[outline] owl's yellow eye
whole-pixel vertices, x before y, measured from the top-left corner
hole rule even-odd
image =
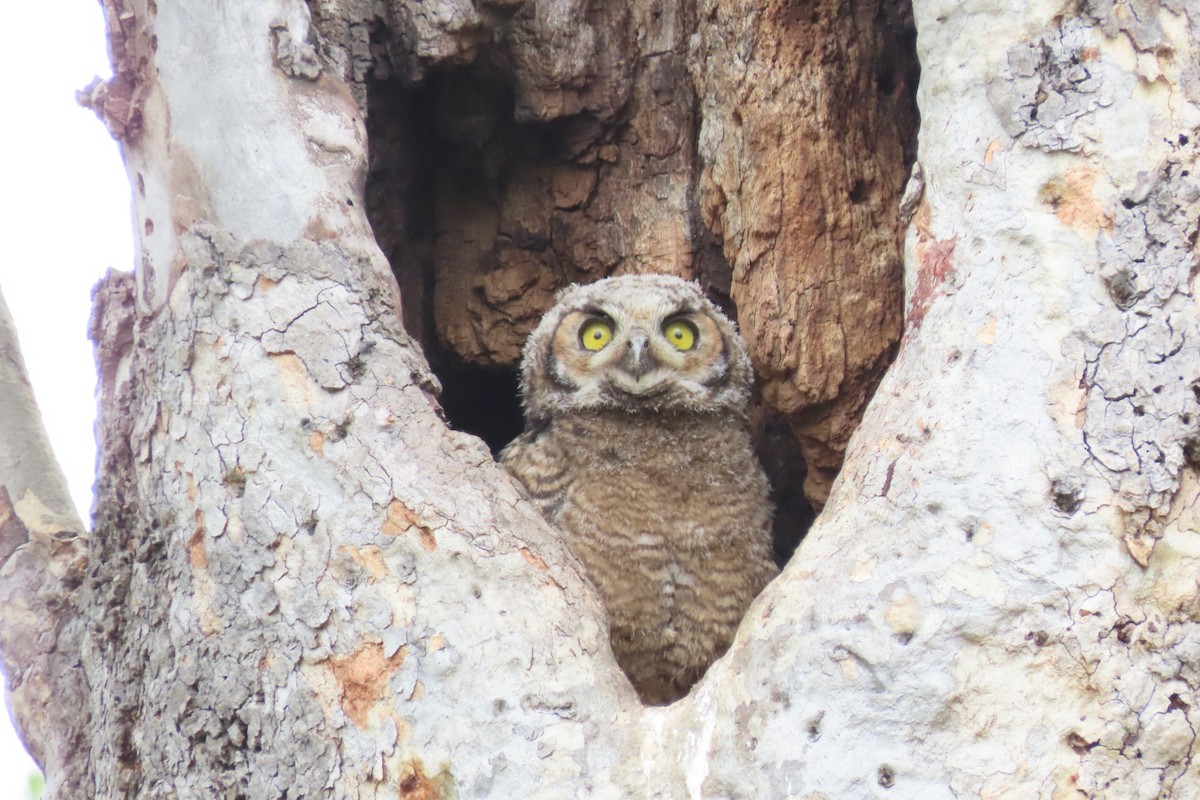
[[[591,351],[598,351],[602,349],[612,340],[613,330],[611,323],[601,319],[591,319],[583,325],[580,331],[580,342],[584,349]]]
[[[697,331],[694,325],[685,320],[675,320],[667,323],[663,328],[663,332],[669,342],[679,351],[689,351],[696,345]]]

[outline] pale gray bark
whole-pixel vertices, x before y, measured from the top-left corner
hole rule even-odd
[[[185,0],[113,12],[119,76],[92,100],[123,138],[143,244],[136,273],[102,285],[93,326],[102,376],[101,467],[89,570],[76,599],[57,577],[48,590],[23,588],[45,567],[10,556],[0,576],[7,597],[65,597],[57,606],[1,617],[6,668],[34,675],[54,694],[47,717],[20,719],[28,738],[41,742],[54,796],[149,797],[975,797],[1190,797],[1200,791],[1195,754],[1200,678],[1200,366],[1196,244],[1200,214],[1200,13],[1184,2],[1085,5],[1069,13],[1053,2],[918,2],[923,183],[908,198],[906,329],[899,353],[855,435],[825,511],[784,572],[753,605],[733,647],[687,699],[665,709],[641,709],[608,650],[600,605],[571,557],[477,440],[442,423],[422,353],[400,324],[394,281],[363,217],[364,127],[353,93],[313,54],[306,6],[286,0],[234,5]],[[470,31],[482,3],[405,5],[425,43]],[[521,23],[573,60],[587,33],[566,27],[550,1]],[[59,638],[60,669],[13,645],[16,626],[80,630],[82,641]],[[705,152],[720,152],[719,119],[705,133]],[[41,485],[27,480],[5,465],[0,486]],[[71,705],[84,674],[87,713]],[[563,107],[588,100],[575,83]]]
[[[0,543],[0,645],[11,713],[31,752],[47,772],[51,793],[63,786],[79,785],[87,768],[87,717],[80,712],[86,697],[77,668],[83,621],[74,606],[86,562],[86,534],[69,494],[63,474],[55,461],[22,359],[11,314],[0,293]]]

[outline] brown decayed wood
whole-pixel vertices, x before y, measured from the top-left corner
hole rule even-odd
[[[823,503],[849,437],[899,337],[902,320],[901,256],[896,211],[911,162],[916,116],[912,95],[916,76],[910,12],[899,3],[794,3],[702,2],[701,59],[693,64],[706,114],[700,149],[704,162],[699,191],[703,220],[718,235],[733,270],[732,296],[768,402],[785,415],[801,443],[809,468],[806,492],[817,505]]]
[[[433,362],[512,366],[528,332],[565,284],[630,272],[665,272],[700,279],[719,300],[731,297],[751,350],[765,401],[784,416],[808,461],[807,496],[818,505],[824,501],[848,439],[900,335],[902,310],[897,206],[913,155],[916,66],[908,5],[883,1],[860,4],[659,3],[594,6],[571,33],[547,29],[549,13],[518,12],[493,45],[481,46],[477,28],[443,32],[437,58],[396,49],[403,33],[393,28],[389,46],[375,48],[375,80],[359,80],[373,146],[367,202],[374,226],[402,286],[408,328],[420,338]],[[479,26],[500,23],[483,13]]]

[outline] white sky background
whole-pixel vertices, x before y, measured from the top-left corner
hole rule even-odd
[[[88,518],[94,469],[95,371],[87,335],[91,288],[109,266],[124,270],[133,267],[129,188],[116,144],[94,114],[77,106],[73,95],[95,76],[110,76],[101,9],[98,0],[44,0],[36,3],[6,3],[5,11],[6,42],[0,50],[0,94],[4,109],[0,118],[0,287],[15,320],[25,360],[56,455],[65,472],[73,498],[84,519]],[[11,729],[6,708],[0,715],[0,800],[23,800],[34,766]]]

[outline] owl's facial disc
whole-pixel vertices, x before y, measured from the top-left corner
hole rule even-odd
[[[610,386],[628,394],[643,395],[651,391],[656,384],[647,377],[662,364],[655,355],[650,335],[640,327],[633,327],[627,330],[620,330],[612,318],[599,312],[595,312],[583,319],[578,330],[579,347],[588,354],[590,370],[600,374],[612,372],[607,382]]]
[[[635,324],[623,326],[607,317],[585,321],[580,331],[580,342],[584,349],[591,352],[593,369],[607,391],[637,398],[659,397],[679,383],[688,367],[686,353],[694,347],[699,334],[694,323],[674,315],[654,329]],[[597,328],[606,331],[607,337],[596,337]]]
[[[574,286],[560,293],[556,307],[544,317],[526,344],[522,366],[522,390],[528,419],[546,419],[569,413],[613,410],[638,414],[744,411],[752,375],[745,347],[731,322],[701,294],[698,286],[664,275],[637,275],[605,279],[589,285]]]

